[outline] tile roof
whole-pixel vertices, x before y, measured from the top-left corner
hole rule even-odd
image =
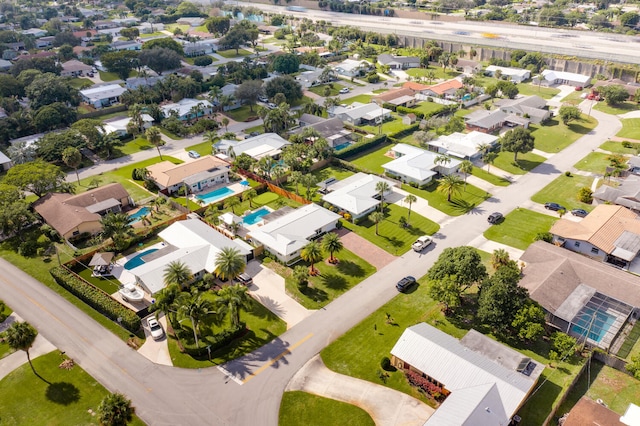
[[[179,184],[189,177],[212,169],[221,168],[228,168],[228,163],[214,156],[208,155],[195,160],[180,164],[175,164],[168,161],[163,161],[147,167],[151,177],[159,184],[164,187],[168,187]]]
[[[373,98],[374,101],[389,102],[396,99],[406,96],[412,97],[416,93],[412,89],[401,87],[403,88],[392,89],[378,95]]]
[[[562,426],[594,426],[598,425],[617,426],[624,426],[624,424],[620,422],[620,415],[606,407],[589,398],[590,397],[583,396],[571,410],[565,420]]]
[[[452,90],[456,90],[464,87],[463,83],[459,80],[455,79],[450,80],[446,81],[433,85],[429,86],[428,90],[429,90],[439,95],[445,94],[448,91]]]

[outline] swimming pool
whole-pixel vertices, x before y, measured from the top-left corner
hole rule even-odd
[[[210,192],[203,194],[197,195],[196,198],[208,204],[225,197],[234,194],[234,191],[226,187],[222,187]]]
[[[347,142],[334,146],[334,150],[337,151],[343,150],[344,149],[348,147],[353,143],[350,142]]]
[[[138,254],[129,260],[125,263],[124,267],[126,270],[130,270],[135,268],[144,264],[146,262],[141,258],[156,251],[158,251],[158,249],[154,248],[153,249],[149,249]]]
[[[589,331],[588,338],[593,341],[600,342],[606,334],[615,321],[616,317],[605,312],[595,312],[595,317],[592,321],[594,310],[586,307],[579,316],[580,317],[571,328],[573,332],[581,336],[585,336],[588,329]]]
[[[151,211],[150,208],[149,208],[145,206],[133,214],[129,215],[130,220],[130,224],[132,224],[142,220],[142,217],[147,215]]]
[[[243,223],[250,225],[253,225],[257,223],[262,220],[262,217],[270,213],[270,212],[267,208],[263,207],[251,213],[246,215],[243,219]]]

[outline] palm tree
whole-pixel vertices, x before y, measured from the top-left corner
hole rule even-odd
[[[219,102],[222,92],[221,88],[217,86],[212,86],[209,91],[209,95],[211,99],[212,100],[218,102]]]
[[[495,271],[502,266],[509,264],[510,258],[509,253],[503,249],[495,249],[491,256],[491,264]]]
[[[295,191],[296,195],[299,195],[299,184],[301,183],[303,174],[299,171],[292,171],[288,177],[288,183],[295,186]]]
[[[385,192],[389,191],[390,187],[388,183],[384,181],[379,181],[376,185],[376,191],[380,193],[380,201],[381,199],[380,206],[380,210],[382,211],[384,207],[384,196]]]
[[[375,234],[378,235],[378,226],[380,222],[384,220],[385,216],[382,212],[374,212],[369,215],[369,219],[373,222],[375,223]]]
[[[131,118],[130,122],[135,133],[137,134],[141,132],[144,124],[144,121],[142,117],[143,112],[142,111],[142,105],[135,103],[128,108],[129,115]]]
[[[131,406],[131,401],[129,400],[123,395],[119,393],[114,393],[106,396],[100,403],[97,409],[99,424],[103,426],[125,426],[132,421],[135,412],[135,408]]]
[[[322,252],[320,246],[316,241],[312,241],[304,247],[301,251],[301,258],[306,261],[310,263],[310,275],[317,275],[317,271],[313,265],[322,259]]]
[[[484,154],[483,159],[486,164],[487,164],[488,168],[487,169],[487,173],[488,171],[489,173],[491,164],[493,164],[496,159],[498,155],[496,152],[491,151]]]
[[[272,157],[268,155],[267,155],[263,157],[258,161],[258,168],[260,169],[261,173],[266,179],[270,180],[271,178],[271,171],[275,163]]]
[[[438,155],[434,160],[434,164],[439,165],[448,164],[451,162],[451,158],[445,155]]]
[[[466,183],[467,175],[472,173],[474,167],[472,162],[468,160],[465,160],[461,162],[459,169],[464,175],[464,180],[466,186]]]
[[[242,194],[243,201],[249,201],[249,207],[252,208],[252,200],[258,195],[256,190],[255,189],[251,189],[246,191]]]
[[[47,383],[50,383],[40,376],[36,371],[31,360],[29,350],[33,345],[38,333],[36,329],[26,322],[15,322],[5,331],[5,339],[11,349],[16,350],[21,350],[25,351],[30,366],[34,374],[39,378]]]
[[[307,200],[311,200],[311,199],[315,193],[316,192],[311,190],[311,187],[317,184],[317,179],[315,175],[309,174],[303,174],[300,183],[306,188],[306,192],[305,196]]]
[[[166,285],[176,284],[182,287],[191,280],[193,274],[189,267],[185,263],[181,261],[173,261],[169,262],[164,270],[163,278]]]
[[[167,286],[155,294],[155,301],[149,308],[149,312],[162,311],[167,316],[172,324],[174,324],[176,309],[176,300],[180,293],[180,289],[179,285],[175,283],[172,283]]]
[[[219,140],[219,136],[218,136],[217,132],[212,130],[213,131],[208,131],[203,134],[204,140],[207,142],[211,143],[212,145]]]
[[[244,272],[246,265],[244,258],[237,249],[230,247],[225,247],[216,255],[215,262],[215,268],[214,272],[216,276],[223,280],[227,280],[235,278],[239,275]]]
[[[271,171],[272,179],[276,184],[278,186],[282,185],[281,184],[281,179],[286,175],[286,171],[284,167],[280,164],[276,164]]]
[[[252,300],[247,292],[247,287],[243,285],[237,284],[230,286],[225,286],[217,293],[218,297],[216,303],[220,308],[224,308],[229,314],[231,320],[231,324],[235,327],[240,326],[240,309],[250,310],[252,306]]]
[[[63,150],[62,155],[62,159],[65,164],[69,167],[74,168],[77,178],[78,184],[80,184],[79,176],[78,171],[78,167],[82,161],[82,155],[79,150],[75,147],[69,146]]]
[[[152,205],[159,214],[160,211],[160,207],[165,204],[166,204],[167,200],[167,199],[161,196],[157,196],[159,197],[154,198],[151,202]]]
[[[161,160],[162,160],[162,155],[160,149],[160,147],[165,145],[165,141],[162,138],[160,131],[155,127],[151,127],[146,130],[145,134],[147,139],[150,143],[156,147]]]
[[[459,193],[465,182],[456,175],[447,175],[440,179],[437,189],[438,192],[445,193],[447,194],[447,201],[451,203],[451,198],[453,194]]]
[[[404,199],[403,201],[408,204],[409,204],[407,220],[411,219],[410,218],[412,204],[415,202],[417,202],[417,198],[416,196],[412,194],[408,194]]]
[[[229,197],[224,203],[224,208],[227,209],[231,208],[233,213],[235,214],[235,206],[239,205],[240,203],[240,201],[237,196],[236,198],[235,196],[233,197]]]
[[[191,323],[196,347],[199,347],[199,342],[198,338],[199,332],[199,325],[200,321],[209,316],[215,315],[217,314],[211,301],[203,297],[203,293],[197,294],[192,294],[188,292],[183,292],[178,297],[176,302],[178,306],[178,316],[182,318],[181,320],[188,318]]]
[[[223,117],[221,121],[221,123],[224,127],[225,128],[225,132],[228,132],[228,126],[230,122],[229,118],[225,117]]]
[[[127,237],[131,235],[133,231],[131,225],[131,220],[129,216],[124,213],[107,213],[100,221],[103,229],[102,234],[104,238],[111,238],[113,241],[116,249],[121,249],[125,245]]]
[[[341,241],[339,236],[335,233],[332,232],[325,235],[322,240],[322,248],[330,254],[329,263],[336,263],[337,259],[334,258],[334,254],[342,250],[343,248],[343,244]]]

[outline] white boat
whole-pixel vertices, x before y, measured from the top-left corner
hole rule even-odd
[[[120,296],[121,295],[122,299],[128,302],[139,302],[143,300],[144,295],[143,291],[138,288],[133,284],[125,284],[119,291]]]

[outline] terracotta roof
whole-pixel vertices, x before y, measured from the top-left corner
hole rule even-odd
[[[74,37],[79,38],[87,37],[87,33],[89,33],[91,37],[97,35],[97,31],[92,29],[86,29],[84,30],[74,31],[73,34]]]
[[[582,397],[578,402],[571,410],[562,426],[598,426],[602,425],[613,426],[624,426],[624,424],[620,422],[620,415],[587,397]]]
[[[151,177],[159,184],[165,187],[169,187],[181,183],[186,178],[202,172],[221,167],[226,167],[229,165],[222,160],[212,156],[208,155],[193,161],[176,165],[168,161],[164,161],[147,167]]]
[[[388,102],[395,99],[399,98],[403,96],[412,96],[416,93],[411,89],[406,88],[402,87],[404,88],[399,88],[390,90],[379,95],[373,98],[376,101]]]
[[[430,85],[428,89],[439,95],[443,94],[447,91],[454,89],[456,90],[461,88],[464,86],[462,82],[456,79],[445,81],[431,86]]]
[[[575,222],[565,219],[558,220],[551,228],[550,232],[555,235],[576,240],[587,241],[602,250],[609,254],[615,249],[614,242],[626,231],[640,235],[640,222],[637,215],[630,210],[622,206],[608,205],[599,205],[586,217],[581,222]]]
[[[430,88],[430,86],[423,84],[415,82],[405,82],[402,87],[408,89],[410,89],[414,91],[420,91],[425,90]]]

